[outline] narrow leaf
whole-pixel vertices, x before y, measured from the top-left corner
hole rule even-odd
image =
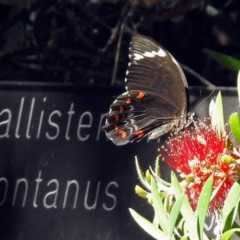
[[[165,240],[169,240],[169,239],[165,233],[163,232],[153,224],[146,219],[144,218],[135,211],[133,209],[129,209],[130,212],[135,221],[138,223],[141,228],[154,238],[158,240],[161,239]]]
[[[236,111],[236,113],[232,113],[230,116],[229,121],[230,128],[233,135],[235,139],[239,144],[240,142],[240,120],[239,115]]]
[[[212,192],[211,198],[210,201],[211,202],[218,192],[219,190],[222,186],[225,180],[225,178],[218,184],[217,188],[216,186],[215,188]]]
[[[215,111],[214,108],[215,110],[215,103],[213,99],[212,99],[209,105],[209,116],[211,117],[212,121],[213,122],[213,117],[212,117]],[[216,125],[214,124],[216,123],[211,123],[213,124]]]
[[[185,225],[187,225],[187,230],[189,231],[190,239],[198,240],[197,227],[197,223],[196,218],[189,202],[186,196],[184,196],[184,197],[181,209],[181,213],[186,223]],[[183,194],[183,190],[175,174],[172,171],[171,178],[172,184],[175,197],[178,198]],[[203,238],[200,240],[203,240],[208,239],[205,233],[203,233]]]
[[[226,232],[222,234],[221,239],[222,240],[229,240],[231,238],[232,234],[234,234],[236,232],[240,232],[240,228],[235,228],[233,229],[232,229],[228,231],[226,231]]]
[[[216,129],[217,133],[219,137],[220,138],[221,138],[223,133],[224,133],[224,123],[223,108],[221,92],[219,92],[216,99],[215,106],[215,112],[214,112],[216,120],[216,125],[214,126]]]
[[[198,228],[199,238],[202,239],[202,237],[204,229],[205,220],[207,213],[211,197],[212,192],[213,180],[213,175],[211,175],[208,179],[204,185],[198,200],[197,209],[196,209],[198,220],[197,219],[198,224]]]
[[[163,199],[160,195],[158,191],[157,185],[154,178],[152,176],[151,181],[151,186],[152,198],[153,204],[152,204],[154,209],[155,215],[160,226],[163,231],[167,234],[168,232],[168,219],[167,214],[164,207],[163,203]]]
[[[238,72],[237,81],[237,87],[238,91],[239,103],[240,105],[240,71]]]
[[[180,212],[180,208],[181,208],[184,197],[184,195],[183,195],[179,197],[176,201],[172,207],[169,217],[169,229],[168,236],[171,237],[173,233],[176,226],[176,223]]]
[[[235,222],[237,221],[235,221],[232,226],[232,230],[233,228],[237,228],[240,229],[240,226]],[[235,232],[235,233],[239,238],[240,236],[240,232]]]
[[[135,155],[135,164],[138,176],[140,181],[145,188],[150,191],[151,188],[149,183],[145,177],[142,170],[137,157]]]
[[[187,236],[183,236],[183,238],[182,236],[180,240],[189,240],[189,237]]]
[[[161,168],[160,163],[160,157],[158,156],[155,163],[155,167],[154,170],[155,174],[159,177],[161,177],[160,166]]]
[[[234,214],[230,215],[230,214],[234,212],[234,208],[239,205],[238,204],[240,195],[240,186],[238,182],[235,182],[229,191],[229,192],[224,202],[222,212],[221,229],[222,231],[227,230],[231,227],[235,219],[235,218]],[[229,219],[229,216],[231,216],[231,219]]]
[[[232,57],[228,55],[223,54],[212,50],[206,49],[204,49],[203,52],[210,56],[212,58],[216,61],[224,66],[229,69],[233,71],[238,72],[240,68],[240,60]]]
[[[196,219],[194,215],[194,213],[186,196],[184,196],[184,197],[181,209],[181,213],[183,217],[186,222],[187,228],[190,234],[193,238],[198,239],[197,234],[197,228]],[[181,187],[175,174],[172,172],[171,176],[171,180],[174,192],[176,199],[180,198],[183,193],[182,187]]]
[[[212,100],[209,107],[209,113],[211,118],[211,122],[214,129],[215,129],[218,136],[219,137],[221,138],[224,134],[225,136],[224,124],[223,107],[222,103],[222,99],[221,92],[219,92],[216,98],[215,102]]]
[[[149,194],[150,193],[144,190],[144,189],[137,185],[135,187],[135,193],[139,196],[143,198],[147,198],[147,197]]]

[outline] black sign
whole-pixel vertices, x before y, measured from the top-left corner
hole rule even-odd
[[[118,148],[108,140],[101,128],[105,120],[105,114],[114,98],[124,89],[108,88],[61,86],[7,86],[2,85],[0,91],[0,240],[65,239],[77,240],[88,239],[106,239],[123,240],[137,239],[142,240],[150,238],[137,225],[131,217],[128,208],[133,208],[150,220],[153,216],[152,208],[142,199],[135,195],[134,190],[135,185],[139,184],[134,164],[134,157],[138,156],[144,170],[153,165],[158,153],[158,148],[163,144],[156,140],[149,143],[145,140]],[[200,102],[209,92],[199,95],[201,91],[197,89],[192,97],[192,102]],[[203,116],[207,116],[207,102],[204,107],[201,103],[199,109]],[[169,171],[164,164],[162,168],[165,178],[169,176]]]

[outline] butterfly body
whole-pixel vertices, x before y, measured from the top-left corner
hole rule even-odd
[[[181,130],[186,122],[187,108],[187,95],[186,97],[187,82],[181,68],[175,59],[168,52],[152,39],[141,35],[135,35],[132,39],[129,50],[129,56],[130,62],[126,74],[126,92],[118,96],[114,102],[110,106],[110,111],[106,118],[106,122],[103,128],[106,132],[107,137],[113,141],[116,145],[123,145],[129,142],[137,141],[147,136],[151,139],[157,138],[171,131],[174,132]]]

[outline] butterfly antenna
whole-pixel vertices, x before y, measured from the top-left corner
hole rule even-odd
[[[206,79],[192,69],[185,65],[181,63],[180,64],[182,68],[183,69],[187,72],[195,77],[203,84],[210,87],[215,87],[215,85],[214,85]]]
[[[210,98],[213,94],[216,88],[215,84],[214,86],[213,84],[214,87],[209,89],[210,91],[211,89],[211,91],[206,98],[205,98],[199,103],[198,104],[195,109],[199,109],[202,104]],[[202,93],[201,89],[200,92],[199,99],[201,97]]]
[[[203,125],[205,125],[205,123],[199,119],[199,117],[197,111],[192,112],[188,113],[189,114],[187,124],[186,122],[186,127],[187,127],[191,124],[193,123],[195,127],[195,128],[199,130],[197,122],[198,123],[199,123]],[[214,87],[208,96],[199,103],[196,107],[196,109],[199,109],[202,104],[213,95],[214,92],[216,87],[214,86],[216,85],[213,85]],[[202,94],[201,89],[200,91],[199,98],[200,98]]]

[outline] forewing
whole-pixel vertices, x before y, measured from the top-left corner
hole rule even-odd
[[[157,103],[163,106],[163,102],[167,102],[178,109],[179,114],[186,111],[187,107],[186,89],[188,86],[184,74],[181,68],[177,62],[172,55],[157,43],[153,40],[145,36],[139,35],[135,35],[132,39],[130,44],[129,55],[130,61],[126,76],[126,87],[128,91],[135,90],[140,90],[144,92],[150,92],[156,95],[161,97],[162,101],[161,100]],[[158,111],[156,117],[161,117],[162,112]],[[174,113],[169,111],[169,115],[173,116]]]

